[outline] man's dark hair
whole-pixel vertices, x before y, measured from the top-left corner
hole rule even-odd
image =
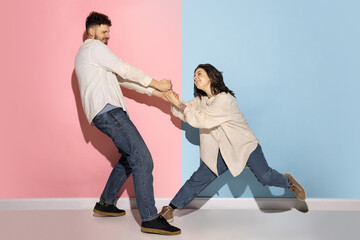
[[[111,20],[105,15],[94,11],[90,13],[86,20],[86,32],[88,33],[89,28],[97,25],[100,26],[101,24],[108,25],[110,28],[111,24]]]
[[[223,80],[223,76],[221,72],[216,69],[215,67],[210,64],[199,64],[194,71],[194,73],[195,73],[197,69],[201,68],[204,69],[208,76],[211,82],[211,83],[210,87],[213,95],[216,95],[222,92],[228,93],[235,97],[235,94],[231,90],[227,88]],[[195,91],[196,91],[196,95],[201,97],[203,96],[207,96],[207,94],[203,91],[199,89],[194,85]]]

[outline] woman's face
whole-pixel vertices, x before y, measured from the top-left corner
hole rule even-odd
[[[211,81],[207,74],[205,70],[201,68],[197,68],[194,74],[194,83],[198,89],[202,90],[208,94],[209,95],[208,93],[211,93]]]

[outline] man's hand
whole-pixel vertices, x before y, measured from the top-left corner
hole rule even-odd
[[[164,92],[168,91],[172,89],[172,84],[171,80],[163,79],[161,80],[160,81],[160,85],[158,89],[163,92]]]
[[[168,99],[166,97],[164,92],[161,92],[157,90],[154,90],[152,93],[152,95],[160,98],[163,100],[167,101],[168,103]]]
[[[152,80],[149,85],[149,86],[154,88],[162,92],[164,92],[168,91],[172,89],[172,85],[171,81],[166,79],[161,79],[163,80],[158,81],[154,79],[152,79]]]

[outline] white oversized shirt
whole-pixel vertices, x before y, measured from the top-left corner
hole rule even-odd
[[[151,96],[154,89],[148,86],[153,78],[146,75],[140,70],[117,57],[105,44],[98,40],[90,39],[86,39],[81,46],[75,58],[75,69],[79,84],[81,99],[84,111],[89,122],[91,124],[94,117],[108,104],[123,108],[124,111],[127,111],[126,104],[121,90],[120,85]]]
[[[194,127],[199,128],[200,138],[200,156],[204,163],[218,176],[217,165],[217,160],[219,149],[230,172],[234,177],[238,176],[243,170],[251,153],[255,150],[259,142],[252,130],[251,130],[237,104],[235,97],[228,93],[220,93],[210,98],[206,97],[197,97],[190,101],[185,103],[186,107],[183,113],[174,107],[171,108],[173,114]]]

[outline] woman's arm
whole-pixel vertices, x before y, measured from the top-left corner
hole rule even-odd
[[[221,93],[215,96],[211,103],[202,105],[199,99],[197,98],[189,102],[185,103],[175,97],[177,96],[172,92],[168,92],[164,94],[172,104],[177,111],[183,113],[184,121],[188,122],[191,126],[198,128],[204,128],[208,129],[213,128],[222,124],[223,123],[232,119],[231,108],[233,101],[237,101],[230,95],[225,93]]]
[[[173,106],[174,107],[178,110],[182,112],[184,112],[184,111],[187,106],[179,99],[179,95],[176,93],[172,91],[169,91],[165,93],[165,96],[168,100]]]

